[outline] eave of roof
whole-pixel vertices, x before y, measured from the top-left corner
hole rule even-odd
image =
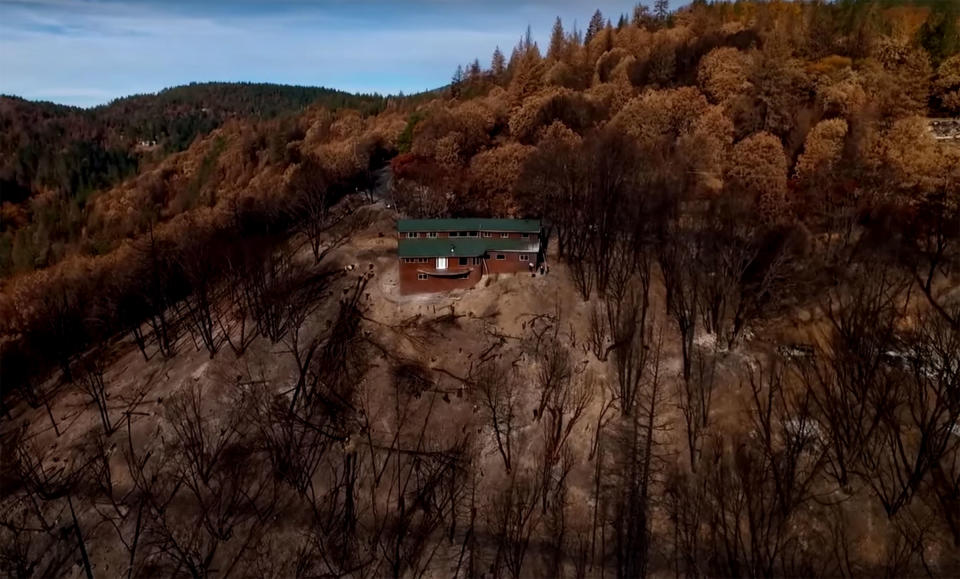
[[[520,239],[464,238],[439,239],[435,238],[426,239],[400,239],[398,243],[398,256],[402,258],[429,257],[479,257],[490,251],[535,253],[539,251],[539,243]]]
[[[447,219],[420,219],[398,220],[397,229],[400,233],[413,232],[432,232],[473,231],[538,233],[540,229],[540,221],[532,219],[524,220],[514,219],[463,218],[461,219],[451,218]]]

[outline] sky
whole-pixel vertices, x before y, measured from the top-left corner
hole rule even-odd
[[[447,84],[457,66],[477,58],[487,67],[494,48],[499,45],[507,56],[529,25],[542,48],[546,45],[555,17],[560,16],[568,30],[575,22],[582,31],[596,8],[615,22],[620,13],[629,13],[635,1],[595,0],[175,0],[0,0],[0,93],[87,107],[132,94],[147,93],[191,82],[216,81],[246,81],[325,86],[353,92],[412,93]]]

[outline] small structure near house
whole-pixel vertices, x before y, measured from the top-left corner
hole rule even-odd
[[[398,220],[398,261],[400,291],[405,294],[443,291],[472,287],[488,274],[532,272],[542,260],[541,225],[539,220],[491,219],[468,218],[464,219],[432,219]]]

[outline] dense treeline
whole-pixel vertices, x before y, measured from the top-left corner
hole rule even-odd
[[[341,109],[354,109],[365,115],[377,114],[385,108],[388,98],[378,95],[354,94],[327,88],[259,83],[193,83],[185,86],[169,88],[152,95],[136,95],[115,100],[108,104],[90,111],[109,126],[119,126],[124,134],[139,140],[155,141],[169,151],[185,150],[197,135],[208,132],[230,118],[270,119],[281,115],[299,112],[312,105],[319,106],[335,111]]]
[[[389,118],[368,124],[356,112],[337,117],[325,110],[319,110],[292,125],[283,122],[234,127],[232,133],[213,135],[198,143],[187,154],[173,157],[153,171],[141,175],[125,188],[105,193],[91,205],[84,232],[101,229],[103,239],[113,240],[100,257],[75,256],[38,273],[13,279],[5,289],[3,333],[10,338],[3,343],[3,380],[6,392],[44,377],[54,366],[68,372],[74,355],[97,342],[158,316],[161,321],[168,310],[189,296],[183,263],[191,255],[203,256],[203,266],[214,268],[199,277],[207,283],[220,283],[229,265],[252,255],[275,246],[274,237],[284,237],[302,224],[319,262],[328,228],[337,223],[329,209],[341,196],[374,187],[377,170],[391,153]],[[163,273],[151,269],[165,263]],[[156,338],[157,344],[167,343],[167,338]]]
[[[42,267],[58,260],[57,247],[77,242],[88,198],[94,193],[113,186],[145,167],[150,167],[170,153],[186,150],[198,137],[206,135],[232,119],[265,120],[298,114],[312,106],[330,110],[351,109],[370,116],[383,111],[389,99],[376,95],[356,95],[327,88],[248,83],[200,83],[163,90],[156,94],[126,97],[98,107],[85,109],[25,101],[14,97],[0,97],[0,263],[0,275]],[[86,248],[88,254],[103,251],[102,244]]]
[[[6,200],[16,202],[18,193],[49,189],[60,190],[70,196],[101,188],[130,172],[130,167],[121,165],[114,168],[94,165],[86,168],[86,173],[72,179],[64,171],[80,171],[80,158],[58,161],[57,157],[65,148],[85,146],[124,151],[127,155],[136,156],[138,146],[173,152],[184,150],[199,136],[210,132],[232,118],[269,119],[288,114],[301,112],[313,104],[333,110],[351,108],[366,115],[379,113],[385,108],[387,99],[378,95],[356,95],[326,88],[255,83],[194,83],[189,85],[165,89],[155,94],[137,95],[117,99],[108,104],[88,109],[25,101],[14,97],[3,97],[2,118],[4,134],[0,155],[5,161],[2,170]]]
[[[933,139],[923,117],[957,114],[957,15],[947,3],[696,2],[672,14],[663,0],[612,21],[597,11],[583,35],[557,22],[545,53],[526,35],[508,58],[497,48],[487,70],[476,62],[457,72],[447,94],[403,113],[389,109],[375,117],[313,109],[294,119],[228,124],[184,152],[94,199],[73,244],[104,247],[100,257],[66,253],[3,287],[3,382],[47,418],[54,434],[8,427],[0,563],[11,575],[57,575],[75,558],[89,577],[108,554],[87,552],[88,543],[115,545],[125,575],[562,577],[725,576],[956,576],[960,567],[960,308],[956,275],[960,262],[960,148]],[[335,201],[372,185],[373,170],[392,156],[395,205],[408,216],[489,215],[544,217],[584,317],[552,308],[512,322],[513,333],[456,313],[387,325],[369,315],[368,273],[343,276],[328,265],[329,254],[369,220],[368,210]],[[152,378],[122,393],[110,385],[109,359],[120,335],[129,337],[144,358],[175,361],[185,347],[237,359],[230,375],[188,380],[152,417],[138,414]],[[66,450],[38,443],[71,439],[49,404],[64,387],[84,394],[97,423]],[[420,351],[443,341],[461,349],[448,360]],[[255,341],[268,342],[269,363],[246,356]],[[403,339],[420,355],[404,356]]]

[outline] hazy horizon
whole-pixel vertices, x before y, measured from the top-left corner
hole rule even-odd
[[[621,13],[629,14],[635,2],[602,0],[591,2],[528,0],[475,3],[458,0],[414,0],[408,1],[362,0],[357,2],[296,0],[188,3],[151,0],[142,2],[66,0],[0,0],[0,93],[82,107],[97,106],[125,96],[148,93],[193,82],[255,82],[326,87],[355,93],[410,94],[447,85],[457,65],[477,59],[486,67],[496,45],[508,56],[529,24],[535,39],[543,46],[558,15],[569,31],[574,25],[583,30],[595,8],[615,22]]]

